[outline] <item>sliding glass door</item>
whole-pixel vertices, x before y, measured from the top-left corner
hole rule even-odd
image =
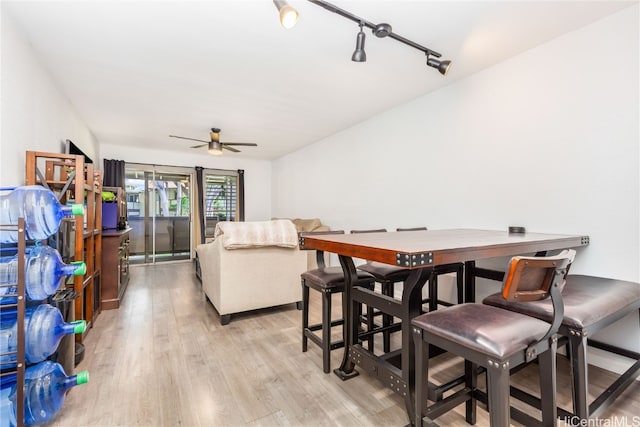
[[[130,259],[131,263],[151,263],[187,259],[191,259],[191,222],[192,202],[191,193],[192,171],[185,168],[152,165],[132,164],[127,163],[126,168],[126,188],[129,226],[131,227]]]

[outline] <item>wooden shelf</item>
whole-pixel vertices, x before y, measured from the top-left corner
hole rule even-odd
[[[32,151],[26,151],[26,174],[25,181],[27,185],[41,185],[55,192],[62,205],[70,201],[85,205],[86,219],[81,215],[75,216],[73,251],[71,258],[75,261],[84,261],[86,265],[86,274],[82,276],[74,276],[72,285],[77,295],[74,306],[76,320],[86,320],[88,325],[93,325],[95,317],[100,313],[99,294],[100,290],[95,288],[97,275],[96,271],[100,271],[102,262],[102,235],[101,231],[102,217],[102,205],[101,201],[102,183],[102,176],[101,171],[94,170],[94,164],[86,163],[83,156]],[[76,341],[83,342],[86,333],[76,336]]]

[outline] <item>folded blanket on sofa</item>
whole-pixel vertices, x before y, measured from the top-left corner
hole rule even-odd
[[[214,235],[216,239],[220,238],[223,239],[222,245],[226,249],[232,249],[251,248],[269,246],[277,246],[281,247],[294,248],[298,246],[298,237],[296,228],[290,220],[273,220],[271,221],[231,222],[217,222]]]

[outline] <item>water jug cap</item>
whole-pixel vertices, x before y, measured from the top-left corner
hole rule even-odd
[[[84,208],[82,204],[74,204],[70,207],[72,208],[72,214],[75,215],[84,215]]]
[[[77,266],[73,274],[77,276],[80,275],[82,276],[86,274],[86,263],[82,261],[73,261],[75,262],[71,262],[71,264]]]
[[[89,372],[85,370],[86,371],[82,371],[77,374],[76,375],[76,385],[81,385],[87,383],[89,380]]]
[[[71,322],[72,325],[74,325],[74,334],[84,333],[86,330],[86,321],[84,320],[79,320],[77,321]]]

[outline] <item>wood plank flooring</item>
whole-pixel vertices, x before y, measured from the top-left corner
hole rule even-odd
[[[75,370],[89,370],[90,382],[71,390],[61,411],[47,426],[399,426],[408,424],[403,400],[366,373],[344,383],[334,374],[323,374],[320,349],[311,342],[307,353],[301,353],[300,313],[293,305],[233,316],[229,325],[221,327],[217,314],[202,292],[190,262],[131,268],[131,278],[121,309],[102,311],[87,337],[84,359]],[[599,419],[609,419],[610,425],[640,425],[640,382],[636,381]],[[559,403],[569,409],[571,401],[566,360],[559,358]],[[439,356],[435,379],[439,380],[461,371],[461,363],[449,356]],[[466,426],[462,406],[436,420],[442,426]],[[590,371],[594,391],[600,390],[613,380],[610,373],[593,367]],[[526,388],[536,389],[535,369],[527,368],[514,376],[513,381]],[[311,293],[312,322],[320,320],[320,299]],[[489,426],[487,412],[479,405],[477,426]],[[334,350],[332,354],[332,368],[338,366],[342,350]],[[624,419],[627,424],[610,424],[615,421]]]

